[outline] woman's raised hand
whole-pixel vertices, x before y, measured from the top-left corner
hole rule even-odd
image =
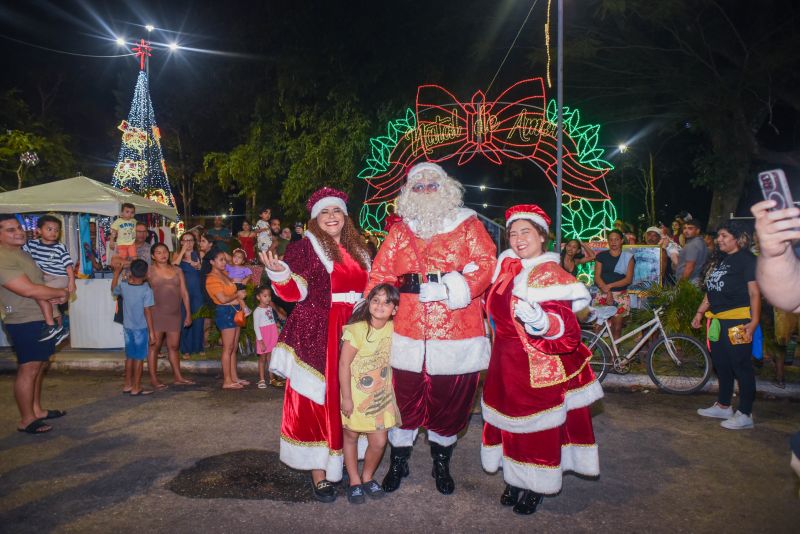
[[[271,251],[259,251],[259,258],[263,265],[269,270],[275,272],[281,272],[285,270],[284,264],[279,260],[276,254]]]

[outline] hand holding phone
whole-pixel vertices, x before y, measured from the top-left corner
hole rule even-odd
[[[785,174],[781,169],[759,173],[759,182],[765,201],[754,205],[751,210],[756,219],[756,231],[758,235],[761,253],[766,256],[773,257],[782,255],[789,245],[793,247],[795,255],[800,259],[800,215],[800,211],[795,207]]]

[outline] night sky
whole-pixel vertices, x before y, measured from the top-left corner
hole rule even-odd
[[[78,172],[109,182],[120,144],[118,122],[126,117],[138,67],[133,57],[95,58],[127,52],[114,41],[121,36],[130,43],[146,36],[145,23],[157,27],[149,36],[156,46],[151,63],[151,92],[158,122],[166,136],[175,125],[192,124],[197,152],[226,151],[241,142],[254,111],[254,103],[278,68],[296,74],[298,86],[333,83],[353,91],[365,109],[373,110],[374,136],[383,133],[386,117],[398,116],[405,107],[413,106],[417,84],[438,82],[466,101],[476,89],[487,89],[532,3],[515,0],[487,1],[305,2],[219,2],[51,1],[9,1],[0,6],[0,47],[4,68],[0,90],[16,88],[35,114],[42,112],[70,136]],[[658,152],[657,162],[667,177],[658,192],[659,216],[665,219],[684,209],[705,218],[711,192],[691,186],[692,160],[701,142],[687,119],[685,133],[677,126],[669,133],[646,140],[647,150]],[[466,201],[493,218],[514,201],[536,201],[552,209],[554,193],[539,169],[531,164],[514,164],[501,167],[477,159],[462,169],[446,165],[463,183],[495,185],[503,190],[481,192],[469,187]],[[565,81],[565,104],[579,107],[585,120],[603,124],[600,137],[608,159],[622,170],[621,156],[613,149],[641,132],[656,131],[664,125],[620,117],[607,101],[592,98],[591,90],[571,76],[579,67],[568,58]],[[493,92],[523,78],[544,75],[544,24],[547,1],[541,0],[537,4],[493,85]],[[639,163],[629,161],[625,174],[610,175],[631,198],[616,199],[631,222],[641,211],[631,187],[623,185]],[[587,25],[588,7],[597,8],[598,2],[567,1],[567,25]],[[774,142],[794,149],[797,140],[782,133]],[[173,54],[164,45],[174,41],[183,48]],[[43,108],[41,94],[52,93],[53,99]],[[796,118],[793,114],[788,129],[796,130]],[[195,211],[204,212],[214,206],[199,206]]]

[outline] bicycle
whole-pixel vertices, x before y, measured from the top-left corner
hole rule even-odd
[[[692,394],[702,389],[710,378],[712,367],[710,357],[704,345],[693,337],[680,334],[667,334],[661,322],[662,308],[653,310],[654,318],[643,325],[617,339],[613,338],[607,316],[597,319],[597,324],[604,324],[598,333],[584,328],[581,333],[582,340],[592,352],[590,364],[598,380],[602,382],[610,370],[622,375],[629,372],[631,362],[636,358],[637,354],[653,335],[657,334],[661,337],[651,348],[646,359],[646,366],[649,377],[659,388],[667,392],[677,394]],[[619,344],[645,330],[647,331],[631,350],[625,355],[620,355]]]

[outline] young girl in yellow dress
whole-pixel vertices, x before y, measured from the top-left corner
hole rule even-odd
[[[388,429],[400,424],[400,415],[395,402],[390,363],[390,355],[393,326],[391,319],[395,315],[399,301],[399,292],[395,287],[387,284],[379,284],[370,291],[364,304],[357,308],[343,330],[339,369],[343,431],[343,452],[350,483],[347,493],[350,504],[362,504],[365,500],[365,495],[375,498],[383,497],[384,493],[373,477],[383,455],[387,441]],[[368,445],[364,458],[362,474],[358,474],[357,442],[361,433],[367,434]]]

